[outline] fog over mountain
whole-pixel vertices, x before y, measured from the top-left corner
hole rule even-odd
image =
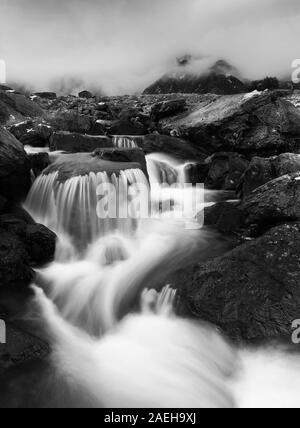
[[[190,53],[196,56],[202,55],[217,59],[224,58],[238,68],[244,77],[254,79],[270,75],[284,76],[289,74],[292,60],[300,56],[300,24],[300,0],[99,0],[0,0],[0,57],[6,61],[8,81],[23,82],[35,89],[49,89],[64,90],[66,86],[82,88],[100,89],[109,94],[132,93],[142,90],[162,75],[174,67],[178,56]],[[76,82],[69,85],[70,77]],[[204,68],[197,60],[199,68]]]

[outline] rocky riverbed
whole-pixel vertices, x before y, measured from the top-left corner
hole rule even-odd
[[[201,253],[198,260],[192,260],[187,268],[178,272],[174,281],[178,288],[187,314],[217,325],[230,338],[239,342],[254,342],[267,340],[285,340],[290,337],[292,321],[300,317],[300,238],[300,91],[280,90],[228,95],[202,94],[184,94],[101,97],[85,92],[77,96],[58,96],[52,93],[41,93],[30,97],[2,88],[0,92],[0,317],[7,322],[9,332],[7,345],[0,348],[0,376],[15,367],[45,357],[49,350],[45,339],[22,321],[30,303],[30,286],[35,280],[35,269],[53,261],[56,239],[55,234],[44,226],[36,223],[22,207],[32,183],[32,173],[36,176],[45,170],[52,171],[57,149],[80,162],[79,174],[85,174],[87,168],[109,169],[112,162],[136,166],[148,174],[144,156],[150,153],[163,152],[189,164],[192,183],[205,183],[208,190],[228,192],[228,198],[207,209],[205,217],[206,227],[225,237],[231,237],[236,248],[207,254],[206,261]],[[125,151],[115,146],[116,136],[134,140],[137,147]],[[37,149],[35,154],[24,151],[27,146]]]

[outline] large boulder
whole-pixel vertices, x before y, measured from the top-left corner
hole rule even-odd
[[[236,190],[240,182],[242,176],[245,172],[249,164],[247,160],[244,156],[237,153],[227,153],[221,152],[212,156],[208,161],[209,166],[209,170],[208,175],[206,179],[205,184],[208,189],[227,190]]]
[[[207,263],[194,266],[189,272],[185,272],[178,280],[181,291],[182,299],[191,314],[220,327],[230,338],[240,341],[260,341],[285,338],[290,340],[292,322],[299,318],[300,304],[300,222],[282,225],[271,230],[259,239],[245,244],[222,256]]]
[[[112,141],[110,138],[103,136],[93,136],[85,134],[72,133],[66,132],[60,131],[62,132],[56,132],[51,136],[50,141],[50,147],[51,151],[55,151],[60,150],[67,152],[73,153],[92,152],[98,148],[105,148],[112,147]]]
[[[263,156],[271,156],[277,154],[289,152],[297,152],[300,148],[300,111],[291,103],[283,98],[283,93],[279,91],[274,92],[234,95],[228,96],[206,95],[200,97],[196,105],[192,106],[187,113],[162,120],[160,126],[164,133],[171,133],[175,128],[180,136],[192,142],[195,147],[200,147],[212,154],[221,151],[236,152],[245,155],[249,158],[256,155]]]
[[[272,181],[271,181],[255,190],[246,198],[241,206],[246,222],[248,225],[252,224],[267,225],[286,220],[300,220],[300,172],[290,175],[286,175]]]
[[[29,256],[23,243],[17,235],[11,232],[6,231],[0,222],[0,238],[1,242],[0,247],[0,288],[6,288],[14,290],[21,290],[25,287],[28,287],[34,278],[34,273],[30,265],[30,261]]]
[[[298,154],[285,153],[280,155],[269,158],[254,157],[251,161],[249,166],[243,176],[239,185],[241,194],[243,197],[247,197],[252,191],[268,182],[285,175],[300,172],[300,155]]]
[[[38,105],[30,99],[23,95],[11,92],[1,91],[0,89],[0,124],[15,123],[16,121],[20,122],[28,118],[42,117],[44,113],[42,109]]]
[[[30,163],[22,145],[15,137],[2,127],[0,125],[0,195],[12,201],[17,202],[22,201],[26,196],[31,186]]]
[[[14,209],[0,215],[0,231],[5,230],[5,232],[12,236],[16,237],[16,241],[20,241],[22,243],[23,249],[26,253],[26,259],[28,262],[29,266],[40,266],[51,262],[54,258],[56,243],[56,235],[44,226],[36,223],[27,212],[20,208],[14,208]],[[0,236],[2,240],[2,233]]]

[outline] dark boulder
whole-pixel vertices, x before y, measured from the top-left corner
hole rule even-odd
[[[34,130],[35,129],[30,129],[20,138],[20,142],[25,146],[31,146],[36,148],[49,146],[49,139],[46,139],[41,136],[38,131]]]
[[[249,164],[247,160],[244,156],[237,153],[227,153],[221,152],[214,155],[207,161],[209,165],[209,170],[208,175],[206,179],[205,184],[208,189],[225,190],[236,190],[240,182],[242,176],[245,172]]]
[[[50,147],[51,151],[61,150],[66,152],[75,153],[88,152],[92,152],[98,148],[103,148],[112,147],[112,141],[110,138],[103,136],[93,136],[85,134],[72,133],[66,132],[56,132],[51,136],[50,143]]]
[[[23,146],[15,137],[2,127],[0,125],[0,195],[12,201],[18,202],[24,200],[31,186],[30,163]]]
[[[245,225],[243,213],[239,208],[240,202],[238,201],[223,201],[225,202],[220,202],[212,206],[205,208],[204,217],[204,221],[206,226],[211,226],[215,228],[222,233],[237,233],[241,232],[245,229]]]
[[[24,245],[17,235],[1,228],[3,224],[0,224],[0,288],[5,288],[21,290],[25,287],[28,287],[34,278],[34,273],[30,266],[29,256]]]
[[[51,231],[44,226],[40,224],[28,224],[25,231],[25,236],[24,243],[30,259],[31,264],[38,266],[41,266],[50,262],[53,261],[55,252],[56,244],[56,235]]]
[[[56,242],[56,235],[44,226],[36,223],[26,211],[20,208],[15,208],[13,211],[0,215],[0,231],[3,230],[15,237],[21,242],[27,255],[27,259],[29,266],[39,266],[51,262],[54,258]],[[0,239],[3,235],[0,233]]]
[[[271,181],[255,190],[246,198],[241,206],[247,224],[269,225],[286,220],[296,220],[300,219],[300,172],[290,175],[286,175],[272,181]]]
[[[242,197],[247,197],[255,189],[271,181],[284,175],[300,172],[300,155],[287,153],[276,157],[266,158],[254,157],[242,178],[239,186]]]
[[[8,129],[11,134],[15,136],[19,141],[23,135],[27,133],[27,131],[28,131],[33,128],[34,125],[32,120],[29,120],[13,125]]]
[[[48,153],[38,153],[34,154],[28,155],[29,161],[30,161],[31,169],[36,177],[41,174],[43,170],[47,168],[50,164],[50,158]]]
[[[140,120],[136,118],[131,118],[125,117],[118,120],[114,121],[108,129],[108,134],[113,135],[130,135],[134,136],[145,135],[148,133],[148,129]]]
[[[252,342],[284,338],[290,340],[292,322],[299,318],[300,298],[300,258],[300,223],[290,223],[274,228],[257,240],[245,244],[222,256],[207,263],[194,266],[189,272],[185,272],[178,280],[181,290],[182,299],[191,314],[220,327],[233,340]]]
[[[175,99],[173,100],[165,100],[167,101],[158,102],[152,105],[151,110],[151,116],[154,121],[157,121],[163,118],[184,112],[186,108],[186,99]]]

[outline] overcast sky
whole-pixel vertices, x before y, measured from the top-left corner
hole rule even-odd
[[[292,60],[300,57],[300,0],[0,0],[0,57],[6,61],[8,80],[24,81],[37,89],[49,89],[56,79],[64,77],[80,77],[85,87],[103,87],[108,94],[131,93],[142,89],[173,67],[176,56],[189,52],[196,55],[208,55],[214,58],[225,58],[238,67],[245,76],[251,78],[289,73]]]

